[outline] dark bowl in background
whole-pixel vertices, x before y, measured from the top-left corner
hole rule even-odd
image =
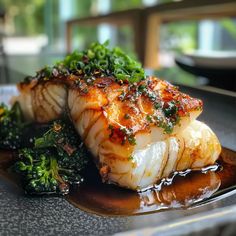
[[[175,61],[178,66],[184,70],[199,77],[203,77],[208,79],[208,85],[216,87],[233,91],[236,91],[236,52],[213,52],[203,53],[198,52],[191,54],[185,54],[176,56]]]

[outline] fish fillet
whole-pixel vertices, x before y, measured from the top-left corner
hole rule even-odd
[[[173,171],[191,168],[200,168],[214,163],[218,157],[221,149],[218,139],[208,126],[196,120],[202,111],[202,101],[191,97],[179,91],[178,88],[166,82],[154,77],[149,77],[145,80],[135,84],[118,83],[112,78],[108,77],[96,78],[91,84],[80,78],[79,83],[73,83],[79,79],[75,76],[69,76],[62,79],[53,78],[49,80],[41,81],[36,80],[18,85],[20,95],[12,100],[19,101],[26,119],[42,123],[59,118],[64,112],[68,112],[75,127],[85,144],[92,154],[102,177],[105,182],[118,184],[120,186],[136,190],[145,188],[156,183],[160,179],[167,176]]]

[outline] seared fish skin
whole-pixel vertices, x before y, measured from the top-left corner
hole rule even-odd
[[[167,177],[170,173],[176,170],[184,170],[188,168],[200,168],[214,163],[218,157],[221,149],[218,139],[208,126],[196,120],[202,111],[202,101],[191,97],[179,91],[178,88],[166,82],[154,77],[150,77],[137,83],[130,84],[116,81],[111,77],[97,77],[91,81],[76,75],[66,75],[59,78],[55,77],[48,80],[33,80],[29,83],[19,85],[20,94],[15,100],[19,101],[26,118],[32,120],[43,123],[60,117],[66,108],[76,129],[93,155],[96,164],[104,181],[135,190],[142,189],[154,184],[163,177]]]
[[[18,101],[24,114],[24,118],[28,121],[34,121],[40,123],[46,123],[52,120],[60,118],[66,106],[67,102],[67,90],[66,85],[57,80],[51,81],[47,81],[41,82],[37,80],[33,80],[28,83],[21,83],[17,85],[20,95],[12,98],[12,103]]]

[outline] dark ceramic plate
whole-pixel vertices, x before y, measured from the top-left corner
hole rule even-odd
[[[170,210],[147,215],[120,217],[104,217],[88,213],[76,208],[70,204],[62,197],[26,197],[21,190],[0,176],[0,235],[110,235],[116,233],[128,231],[135,230],[132,235],[182,235],[183,232],[188,233],[194,230],[206,228],[210,225],[218,224],[227,221],[236,220],[236,191],[234,190],[224,194],[220,197],[202,204],[195,205],[188,209]],[[219,138],[223,146],[235,150],[236,148],[236,108],[236,96],[233,95],[229,96],[196,88],[182,87],[182,91],[204,100],[204,112],[199,119],[210,125]],[[0,89],[0,102],[7,101],[16,91],[14,86],[2,86]],[[132,233],[126,232],[126,236]],[[136,230],[142,229],[141,232]]]

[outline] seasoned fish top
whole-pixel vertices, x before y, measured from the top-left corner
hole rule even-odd
[[[147,79],[138,83],[130,84],[120,84],[116,82],[111,78],[97,78],[93,83],[89,84],[82,80],[80,80],[79,86],[72,86],[76,89],[78,89],[81,99],[83,97],[86,102],[94,104],[93,109],[102,111],[108,122],[109,128],[111,132],[110,138],[120,138],[123,140],[126,136],[132,144],[132,136],[140,131],[148,131],[153,126],[157,126],[163,128],[163,132],[169,134],[173,132],[174,127],[180,123],[181,118],[190,116],[191,112],[201,113],[202,109],[202,101],[191,97],[179,91],[178,88],[165,81],[163,81],[155,77],[148,77]]]
[[[79,97],[88,104],[90,109],[101,111],[106,118],[108,126],[110,130],[110,138],[117,141],[124,142],[128,140],[130,144],[135,144],[134,135],[141,131],[149,132],[151,127],[156,126],[163,129],[163,133],[167,134],[171,134],[175,127],[181,126],[181,118],[191,117],[191,113],[194,114],[193,120],[202,112],[202,101],[180,92],[178,87],[172,85],[166,81],[161,80],[155,77],[149,77],[136,83],[126,83],[122,81],[118,81],[112,77],[94,77],[87,79],[77,75],[65,75],[56,73],[55,76],[51,76],[49,80],[46,76],[34,79],[29,82],[22,83],[18,85],[19,90],[23,93],[43,85],[45,87],[52,85],[60,87],[63,85],[69,89],[76,90]]]

